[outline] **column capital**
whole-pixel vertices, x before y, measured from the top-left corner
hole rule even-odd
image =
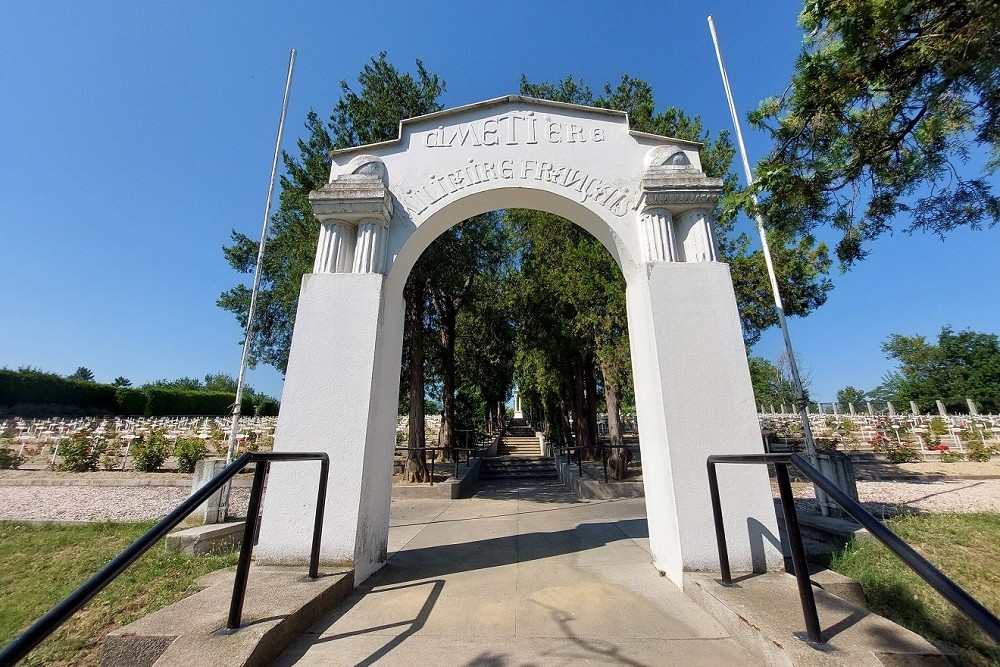
[[[678,167],[671,165],[649,167],[641,180],[642,194],[642,208],[651,207],[667,207],[675,214],[693,207],[712,208],[718,201],[723,191],[723,182],[721,178],[709,177],[689,167]]]
[[[310,193],[309,198],[314,214],[321,223],[331,220],[341,221],[357,227],[364,221],[373,220],[387,227],[393,213],[393,200],[390,192],[379,175],[366,173],[340,175],[322,187]]]

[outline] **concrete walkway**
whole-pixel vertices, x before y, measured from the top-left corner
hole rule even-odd
[[[579,664],[645,666],[757,665],[761,662],[751,657],[712,619],[651,566],[643,499],[579,502],[556,482],[483,483],[474,498],[462,500],[393,500],[388,563],[278,658],[276,665],[460,665],[494,667],[532,667]]]

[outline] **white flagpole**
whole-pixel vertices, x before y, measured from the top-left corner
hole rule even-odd
[[[280,147],[286,115],[296,54],[296,50],[291,48],[285,87],[270,175],[269,187],[265,207],[252,288],[241,359],[241,363],[237,381],[236,393],[228,442],[226,462],[230,463],[234,457],[236,446],[236,437],[241,410],[243,388],[248,356],[253,329],[255,310],[259,287],[261,270],[268,228],[278,161],[280,154]]]
[[[777,314],[796,394],[796,402],[800,414],[806,450],[814,467],[817,463],[816,451],[807,408],[807,404],[788,329],[784,310],[762,217],[759,213],[755,213],[755,220],[769,277]],[[716,54],[742,160],[747,186],[751,187],[753,183],[753,175],[748,159],[741,130],[741,126],[732,95],[718,40],[713,17],[709,14],[708,22],[715,48]],[[756,208],[758,203],[757,194],[751,194]]]

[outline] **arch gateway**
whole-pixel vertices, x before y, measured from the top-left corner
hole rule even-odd
[[[511,96],[402,121],[397,140],[334,152],[330,182],[309,196],[321,229],[313,272],[303,278],[275,439],[275,451],[326,451],[332,460],[322,547],[323,562],[354,566],[356,585],[378,569],[386,559],[393,454],[404,316],[403,286],[419,254],[446,229],[476,214],[504,208],[529,208],[554,213],[577,223],[601,241],[620,265],[627,285],[627,309],[650,544],[655,565],[680,587],[684,570],[718,570],[705,461],[708,454],[758,452],[761,439],[729,266],[718,260],[711,213],[721,191],[721,181],[701,172],[698,144],[629,130],[626,113]],[[766,469],[761,466],[722,466],[719,471],[733,570],[759,570],[780,564],[775,516]],[[257,550],[258,561],[273,563],[306,562],[313,520],[316,467],[303,462],[272,469]]]

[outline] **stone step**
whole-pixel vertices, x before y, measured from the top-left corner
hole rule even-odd
[[[500,473],[499,472],[481,471],[480,476],[480,480],[513,479],[557,479],[558,475],[554,470],[546,472],[538,471],[510,472]]]
[[[484,458],[481,464],[480,479],[554,479],[558,477],[552,458],[538,455],[536,449],[529,455],[519,456],[515,455]]]

